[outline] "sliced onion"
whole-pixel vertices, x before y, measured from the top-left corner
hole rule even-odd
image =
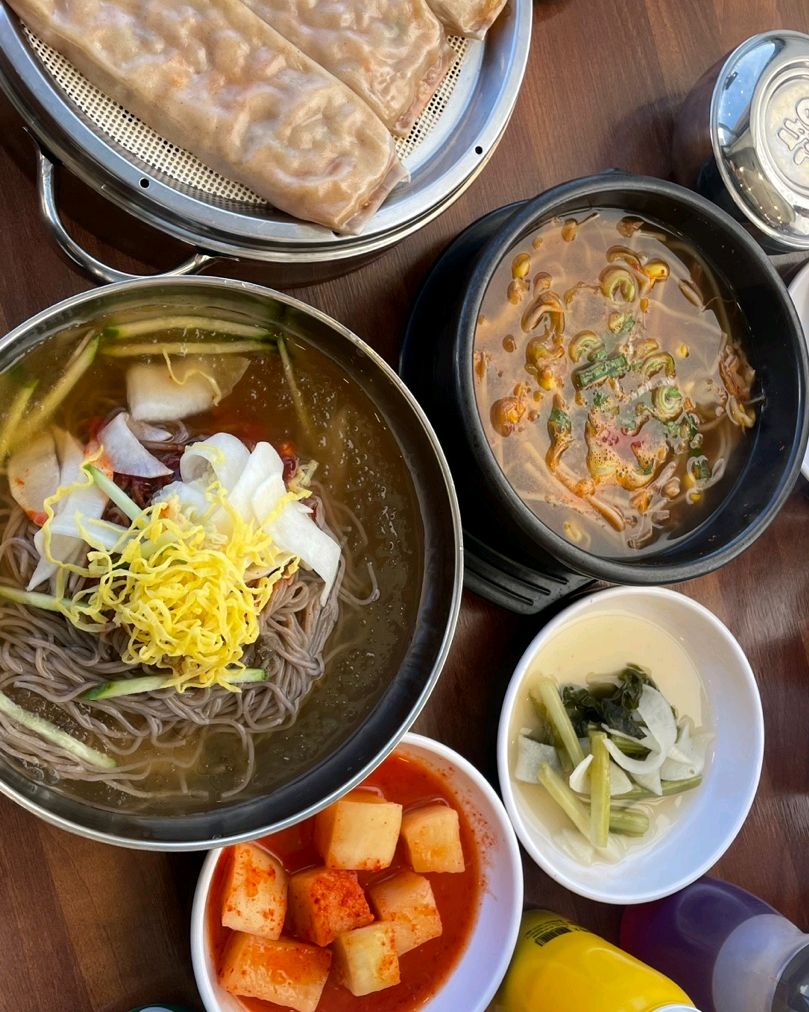
[[[170,476],[172,472],[144,447],[129,427],[129,415],[125,412],[120,412],[99,432],[99,440],[110,464],[116,473],[137,477],[152,478]]]
[[[515,779],[530,784],[537,785],[539,768],[544,763],[548,763],[555,771],[559,772],[560,764],[557,752],[553,746],[541,743],[536,741],[525,734],[520,734],[517,743],[518,750],[514,773]]]
[[[584,758],[575,768],[571,773],[569,777],[569,787],[576,793],[589,795],[590,791],[589,768],[593,760],[592,752]]]
[[[634,778],[637,784],[643,788],[651,792],[657,796],[662,796],[662,789],[660,768],[644,774],[635,774]]]
[[[657,690],[648,685],[643,685],[638,704],[637,711],[652,738],[656,741],[656,750],[660,752],[665,759],[677,740],[677,725],[670,705],[663,695]]]
[[[665,759],[662,753],[654,752],[642,760],[625,755],[611,739],[606,739],[605,745],[611,757],[619,767],[632,775],[636,780],[638,776],[659,770]]]

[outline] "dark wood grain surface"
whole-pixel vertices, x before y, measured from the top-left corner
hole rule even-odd
[[[665,177],[669,173],[671,124],[685,93],[705,69],[750,34],[779,26],[809,31],[809,3],[798,0],[537,0],[529,69],[511,126],[485,172],[450,210],[415,236],[353,273],[296,292],[303,299],[340,319],[394,362],[407,313],[431,263],[453,236],[485,211],[575,176],[614,166]],[[127,851],[92,843],[54,830],[0,798],[0,1012],[118,1012],[159,999],[199,1007],[190,964],[187,924],[200,855],[168,856]],[[681,588],[713,610],[739,638],[757,674],[764,703],[767,739],[764,773],[756,804],[741,834],[717,868],[719,874],[752,890],[809,930],[809,877],[805,868],[809,827],[809,502],[806,485],[800,484],[771,528],[745,555],[719,573]],[[539,627],[538,619],[512,616],[467,593],[452,653],[438,687],[415,729],[450,743],[493,777],[496,722],[500,702],[515,661]],[[3,331],[89,284],[56,253],[36,213],[33,146],[5,101],[0,106],[0,325]],[[179,245],[134,223],[79,184],[64,179],[59,198],[72,230],[92,251],[126,270],[154,272],[182,258]],[[526,901],[553,908],[614,939],[620,911],[583,900],[561,889],[526,860]],[[277,273],[245,266],[227,272],[285,287]]]

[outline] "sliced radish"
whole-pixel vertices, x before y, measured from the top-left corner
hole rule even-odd
[[[517,744],[518,751],[514,774],[517,780],[534,785],[538,785],[538,774],[540,766],[544,763],[548,763],[555,771],[559,772],[561,768],[557,752],[553,746],[538,742],[524,734],[520,734]]]
[[[174,421],[204,412],[219,402],[231,392],[246,371],[249,360],[239,356],[223,356],[221,360],[208,359],[204,357],[188,356],[182,359],[172,359],[171,369],[165,364],[135,364],[127,370],[127,396],[131,415],[136,421],[155,422]]]
[[[40,526],[45,522],[44,504],[45,500],[56,493],[60,485],[60,467],[53,434],[50,430],[46,430],[12,454],[8,462],[8,480],[12,496],[32,521]]]
[[[100,430],[98,438],[115,473],[132,476],[148,478],[164,477],[172,474],[171,469],[165,466],[140,443],[128,425],[129,415],[122,411]]]

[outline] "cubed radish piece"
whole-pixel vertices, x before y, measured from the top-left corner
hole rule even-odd
[[[294,874],[289,880],[288,901],[288,916],[293,932],[300,937],[317,945],[327,946],[342,932],[369,924],[374,920],[363,890],[359,884],[355,872],[329,869],[320,867]]]
[[[223,988],[233,995],[258,998],[298,1012],[315,1012],[328,976],[333,956],[329,950],[288,939],[271,940],[248,934],[237,932],[232,935],[224,952],[219,981]]]
[[[333,944],[336,980],[357,997],[376,992],[400,983],[400,971],[393,926],[382,921],[340,934]]]
[[[391,924],[394,929],[397,953],[401,955],[442,934],[442,922],[430,882],[426,877],[406,870],[369,887],[368,891],[372,906],[380,920]]]
[[[272,855],[252,844],[240,844],[232,847],[231,860],[223,890],[222,923],[225,927],[271,939],[277,939],[281,936],[287,907],[287,876],[282,866]]]
[[[385,800],[372,792],[359,790],[352,792],[317,815],[315,821],[315,839],[318,850],[327,867],[351,870],[378,871],[390,866],[397,845],[402,819],[402,806]]]
[[[458,873],[464,871],[465,865],[460,833],[458,812],[442,803],[420,807],[404,814],[402,822],[402,836],[411,866],[415,872],[443,872]]]

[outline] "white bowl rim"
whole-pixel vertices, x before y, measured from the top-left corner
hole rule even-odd
[[[804,331],[804,336],[809,346],[809,315],[804,314],[795,296],[798,291],[804,288],[809,289],[809,263],[806,263],[797,273],[788,285],[788,292],[793,302],[799,320]],[[801,468],[801,472],[804,478],[809,481],[809,449],[807,449]],[[804,303],[809,305],[809,291],[807,291],[807,297]]]
[[[594,592],[566,607],[539,631],[523,653],[510,680],[502,706],[498,728],[497,749],[498,776],[502,798],[517,835],[528,854],[550,877],[570,891],[585,898],[613,905],[630,905],[658,900],[677,892],[689,885],[706,873],[722,856],[736,838],[750,811],[757,791],[763,764],[764,738],[763,710],[757,683],[748,659],[739,643],[724,623],[708,608],[684,594],[664,587],[619,586]],[[508,755],[509,727],[512,711],[526,673],[538,650],[557,631],[592,606],[594,601],[601,603],[615,602],[628,595],[667,599],[691,609],[704,618],[725,641],[739,662],[741,675],[750,695],[752,706],[750,736],[751,776],[746,790],[738,796],[740,804],[736,817],[723,839],[692,871],[658,888],[645,891],[606,892],[584,885],[560,870],[546,855],[526,826],[516,801],[510,777]]]
[[[468,1008],[465,1012],[484,1012],[500,985],[510,962],[516,945],[523,909],[524,888],[522,862],[514,826],[498,794],[481,772],[466,759],[450,747],[436,740],[420,734],[407,732],[395,748],[409,745],[426,751],[456,767],[489,802],[505,843],[504,857],[509,876],[509,887],[512,904],[508,935],[498,940],[499,956],[495,962],[491,985],[475,1006]],[[201,868],[195,889],[190,922],[190,936],[192,963],[195,980],[205,1009],[209,1012],[220,1012],[221,1008],[208,971],[206,937],[206,908],[213,874],[220,856],[225,848],[220,847],[208,852]],[[428,1011],[433,1000],[422,1007]]]

